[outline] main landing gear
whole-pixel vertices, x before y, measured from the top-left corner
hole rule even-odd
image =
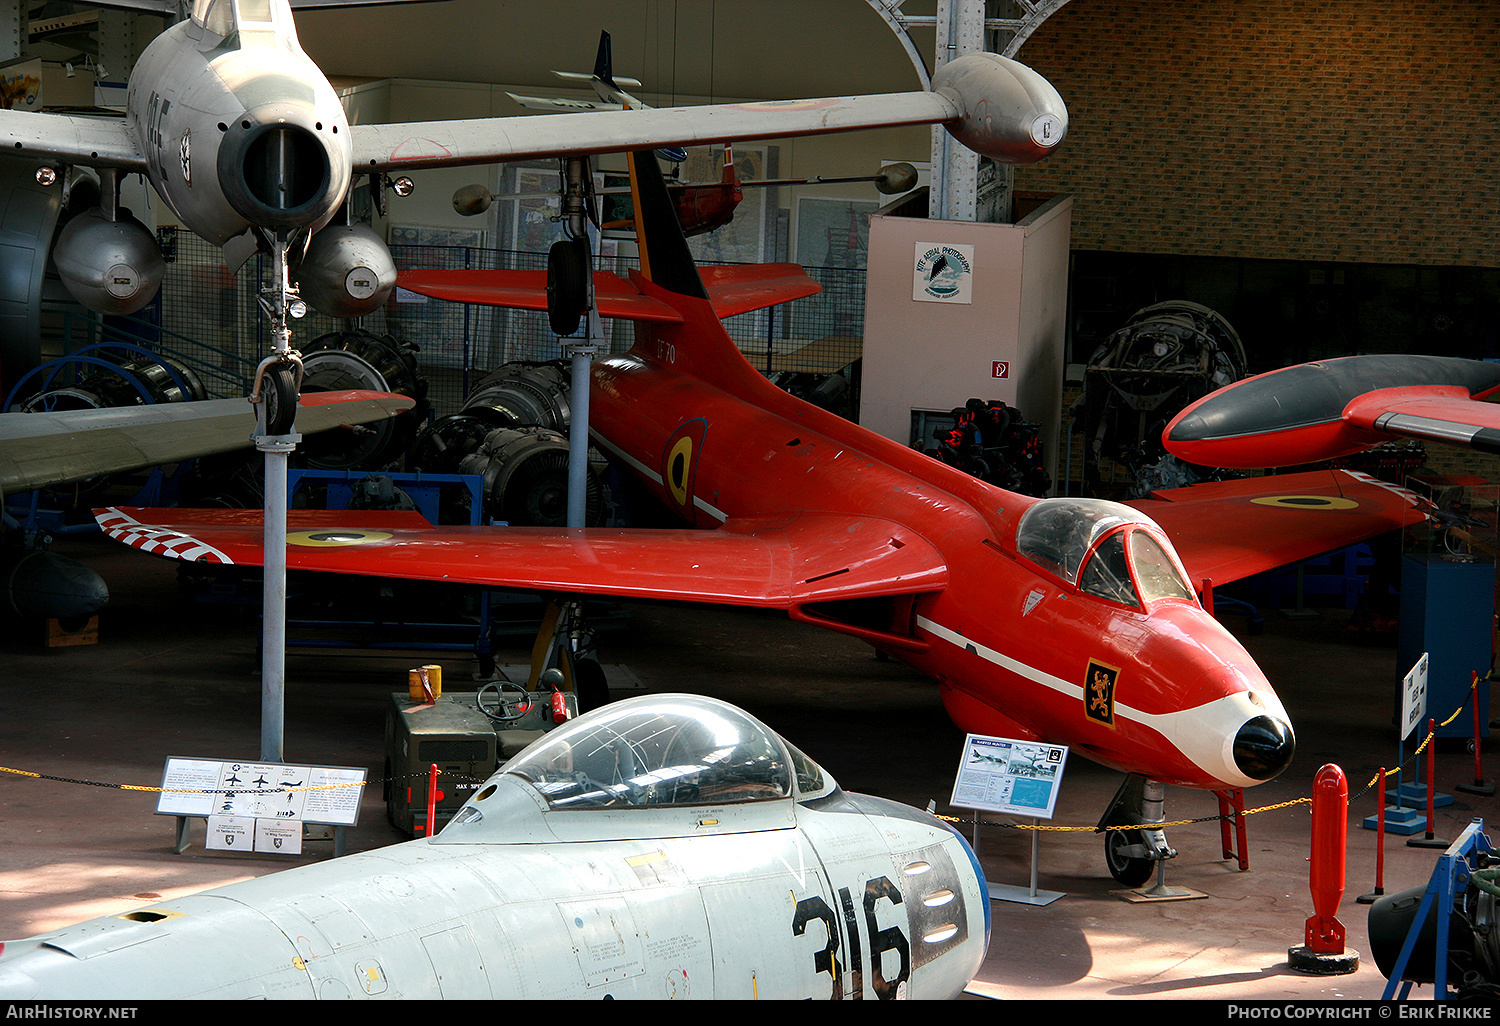
[[[1168,845],[1161,827],[1152,825],[1165,823],[1164,808],[1165,784],[1136,775],[1129,775],[1107,808],[1096,829],[1103,832],[1105,859],[1111,875],[1125,887],[1140,888],[1155,873],[1158,879],[1154,891],[1172,897],[1165,885],[1165,864],[1178,853]],[[1127,830],[1109,828],[1126,826],[1139,827]]]

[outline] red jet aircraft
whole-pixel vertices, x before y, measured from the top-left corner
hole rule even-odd
[[[1132,776],[1100,826],[1162,823],[1161,784],[1221,790],[1266,782],[1287,767],[1295,748],[1292,725],[1275,691],[1239,642],[1206,611],[1197,591],[1354,542],[1420,519],[1400,490],[1343,471],[1200,485],[1133,506],[1086,498],[1033,498],[1002,490],[797,399],[771,384],[744,359],[719,319],[814,293],[820,288],[795,264],[696,268],[674,219],[654,156],[631,156],[643,267],[626,280],[602,271],[595,276],[599,315],[636,320],[634,349],[595,362],[590,402],[595,441],[692,526],[682,529],[462,528],[430,525],[411,514],[322,512],[288,524],[289,568],[500,586],[560,594],[693,601],[785,610],[793,619],[856,636],[934,677],[952,719],[967,732],[1063,744]],[[99,510],[104,530],[127,544],[185,559],[258,565],[262,557],[259,511]],[[440,298],[545,310],[545,275],[525,272],[425,272],[403,275],[402,286]],[[1153,828],[1105,833],[1107,861],[1117,877],[1133,887],[1173,853]]]

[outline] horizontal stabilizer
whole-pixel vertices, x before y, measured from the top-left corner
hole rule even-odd
[[[401,272],[397,282],[402,288],[431,298],[493,306],[541,311],[547,310],[546,271],[419,270]],[[818,293],[822,287],[797,264],[768,264],[703,267],[698,269],[716,314],[721,318],[761,309]],[[674,323],[682,321],[682,314],[663,301],[646,295],[630,281],[607,271],[597,271],[594,278],[596,303],[601,317]]]
[[[524,310],[547,311],[546,271],[418,270],[399,272],[398,285],[402,288],[434,299]],[[628,281],[611,272],[595,272],[595,301],[601,317],[668,322],[681,322],[682,315],[663,302],[643,295]]]

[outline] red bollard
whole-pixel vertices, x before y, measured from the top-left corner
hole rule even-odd
[[[1426,831],[1424,837],[1410,837],[1406,843],[1408,847],[1416,847],[1446,849],[1451,842],[1435,837],[1435,751],[1437,744],[1435,720],[1430,718],[1428,722],[1426,757],[1427,772],[1426,795]]]
[[[424,831],[428,837],[433,835],[436,817],[436,804],[439,799],[440,792],[437,786],[437,779],[441,772],[437,764],[433,763],[430,767],[426,822],[424,826]]]
[[[1479,676],[1475,671],[1472,681],[1471,690],[1473,735],[1472,740],[1474,759],[1474,779],[1472,784],[1462,783],[1455,785],[1455,790],[1483,796],[1491,796],[1495,794],[1495,786],[1483,779],[1481,737],[1482,730],[1478,687],[1480,683]]]
[[[1356,899],[1359,904],[1373,904],[1375,899],[1385,894],[1383,883],[1385,828],[1384,788],[1386,777],[1386,768],[1381,766],[1376,777],[1377,813],[1377,836],[1374,890],[1360,896]]]
[[[1348,788],[1343,770],[1335,764],[1325,764],[1317,773],[1313,787],[1310,871],[1310,889],[1316,913],[1305,922],[1305,946],[1288,949],[1288,965],[1294,970],[1322,975],[1352,974],[1358,967],[1358,953],[1344,950],[1345,929],[1335,916],[1345,888]]]

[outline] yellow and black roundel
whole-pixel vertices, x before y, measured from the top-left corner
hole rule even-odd
[[[1293,509],[1328,511],[1358,509],[1361,503],[1353,499],[1337,496],[1311,495],[1280,495],[1278,496],[1262,496],[1250,500],[1253,504]]]
[[[386,532],[356,529],[334,528],[319,529],[291,532],[287,534],[287,544],[308,547],[338,547],[368,544],[390,540],[392,535]]]
[[[707,428],[706,420],[699,418],[686,422],[674,432],[666,445],[661,470],[664,487],[677,513],[692,521],[694,516],[694,491],[696,472]]]

